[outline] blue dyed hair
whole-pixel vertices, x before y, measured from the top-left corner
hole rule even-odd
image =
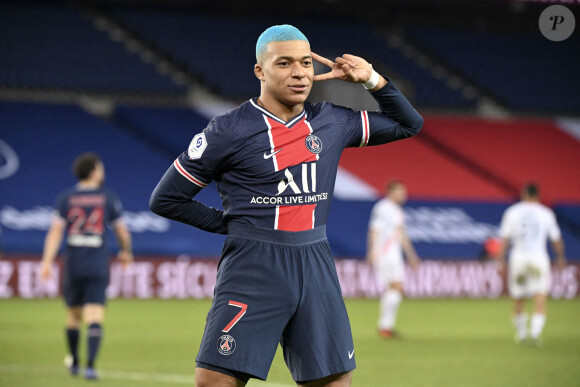
[[[258,62],[266,51],[267,47],[270,42],[275,42],[297,40],[301,40],[309,42],[305,35],[297,28],[291,25],[286,24],[282,25],[277,25],[270,27],[263,32],[257,40],[256,49],[256,58]]]

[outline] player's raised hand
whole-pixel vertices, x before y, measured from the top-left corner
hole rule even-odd
[[[372,66],[365,59],[349,54],[345,54],[341,57],[337,57],[334,62],[317,54],[312,51],[312,58],[318,62],[331,68],[331,71],[321,74],[315,75],[313,79],[315,81],[322,81],[332,79],[338,79],[354,83],[364,83],[368,81],[372,73]]]

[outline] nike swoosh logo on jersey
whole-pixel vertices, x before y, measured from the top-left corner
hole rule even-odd
[[[351,360],[354,355],[355,350],[353,348],[352,354],[349,350],[348,352],[349,360],[350,358]]]
[[[280,149],[272,153],[268,154],[265,151],[263,157],[265,158],[263,159],[268,159],[275,155],[283,149],[281,147]]]

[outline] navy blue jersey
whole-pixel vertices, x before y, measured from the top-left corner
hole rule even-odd
[[[286,123],[259,105],[254,98],[225,115],[214,118],[202,132],[194,137],[188,149],[174,161],[174,167],[182,175],[201,189],[215,179],[223,203],[225,224],[234,221],[265,228],[289,231],[303,231],[326,224],[340,156],[345,147],[365,147],[376,133],[384,134],[386,126],[391,132],[380,144],[408,137],[417,132],[407,131],[405,127],[383,112],[356,111],[328,103],[314,104],[306,103],[302,112]],[[422,119],[390,82],[385,88],[397,97],[403,98],[408,111],[394,113],[404,116],[401,121],[419,118],[421,126]]]
[[[312,104],[305,103],[303,111],[286,123],[257,104],[257,99],[250,100],[227,114],[214,118],[205,129],[194,137],[187,151],[180,155],[162,178],[151,196],[150,207],[152,211],[162,216],[194,226],[207,231],[225,234],[231,221],[263,228],[288,231],[302,231],[326,224],[340,156],[344,148],[383,144],[413,136],[419,132],[424,120],[389,80],[386,86],[372,93],[379,104],[380,112],[356,111],[328,103]],[[216,180],[225,211],[213,209],[191,199],[212,180]]]
[[[121,217],[122,213],[122,204],[115,194],[105,188],[90,190],[83,190],[75,187],[62,193],[57,200],[56,210],[57,216],[66,223],[65,274],[74,277],[107,277],[109,256],[106,243],[107,226]]]
[[[157,214],[212,232],[228,234],[222,253],[212,306],[207,321],[197,366],[243,378],[247,376],[265,379],[278,342],[282,344],[287,364],[296,382],[312,380],[354,369],[354,350],[348,319],[325,231],[340,156],[345,148],[382,144],[413,136],[421,129],[424,120],[389,80],[386,86],[372,93],[382,110],[376,112],[356,111],[328,103],[304,104],[304,110],[287,122],[269,112],[252,99],[225,115],[214,118],[202,132],[194,136],[187,151],[180,155],[164,175],[151,196],[150,209]],[[192,198],[213,179],[216,183],[224,207],[223,211],[208,207]]]

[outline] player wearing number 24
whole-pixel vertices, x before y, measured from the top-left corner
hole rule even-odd
[[[332,61],[312,52],[307,38],[294,26],[283,25],[268,28],[257,40],[255,73],[260,85],[260,96],[249,100],[227,114],[214,118],[202,132],[195,135],[187,150],[177,157],[157,186],[151,197],[150,206],[155,213],[211,232],[227,234],[218,270],[215,292],[197,359],[196,386],[244,386],[251,377],[265,380],[278,344],[282,346],[286,363],[296,384],[312,386],[349,386],[356,365],[350,325],[325,231],[340,155],[345,148],[382,144],[410,137],[418,133],[423,124],[422,118],[388,78],[381,77],[367,61],[358,56],[346,54]],[[329,103],[312,105],[305,102],[315,81],[336,79],[364,85],[379,103],[380,112],[356,111]],[[191,199],[213,180],[217,183],[224,211],[211,208]],[[330,67],[330,72],[314,76],[313,59]]]
[[[41,277],[44,282],[53,276],[52,267],[66,233],[66,247],[64,255],[63,278],[63,293],[67,305],[66,324],[66,335],[70,353],[65,360],[72,376],[79,373],[79,360],[78,349],[80,324],[84,320],[88,328],[88,353],[85,374],[86,379],[97,379],[95,364],[101,340],[106,288],[108,283],[109,261],[109,252],[105,246],[107,225],[111,225],[117,237],[120,247],[118,257],[124,267],[132,262],[131,236],[122,218],[122,205],[115,194],[103,187],[105,176],[104,166],[99,156],[93,153],[86,153],[77,157],[73,164],[73,171],[79,180],[76,186],[62,193],[57,199],[55,215],[46,237],[42,260]]]

